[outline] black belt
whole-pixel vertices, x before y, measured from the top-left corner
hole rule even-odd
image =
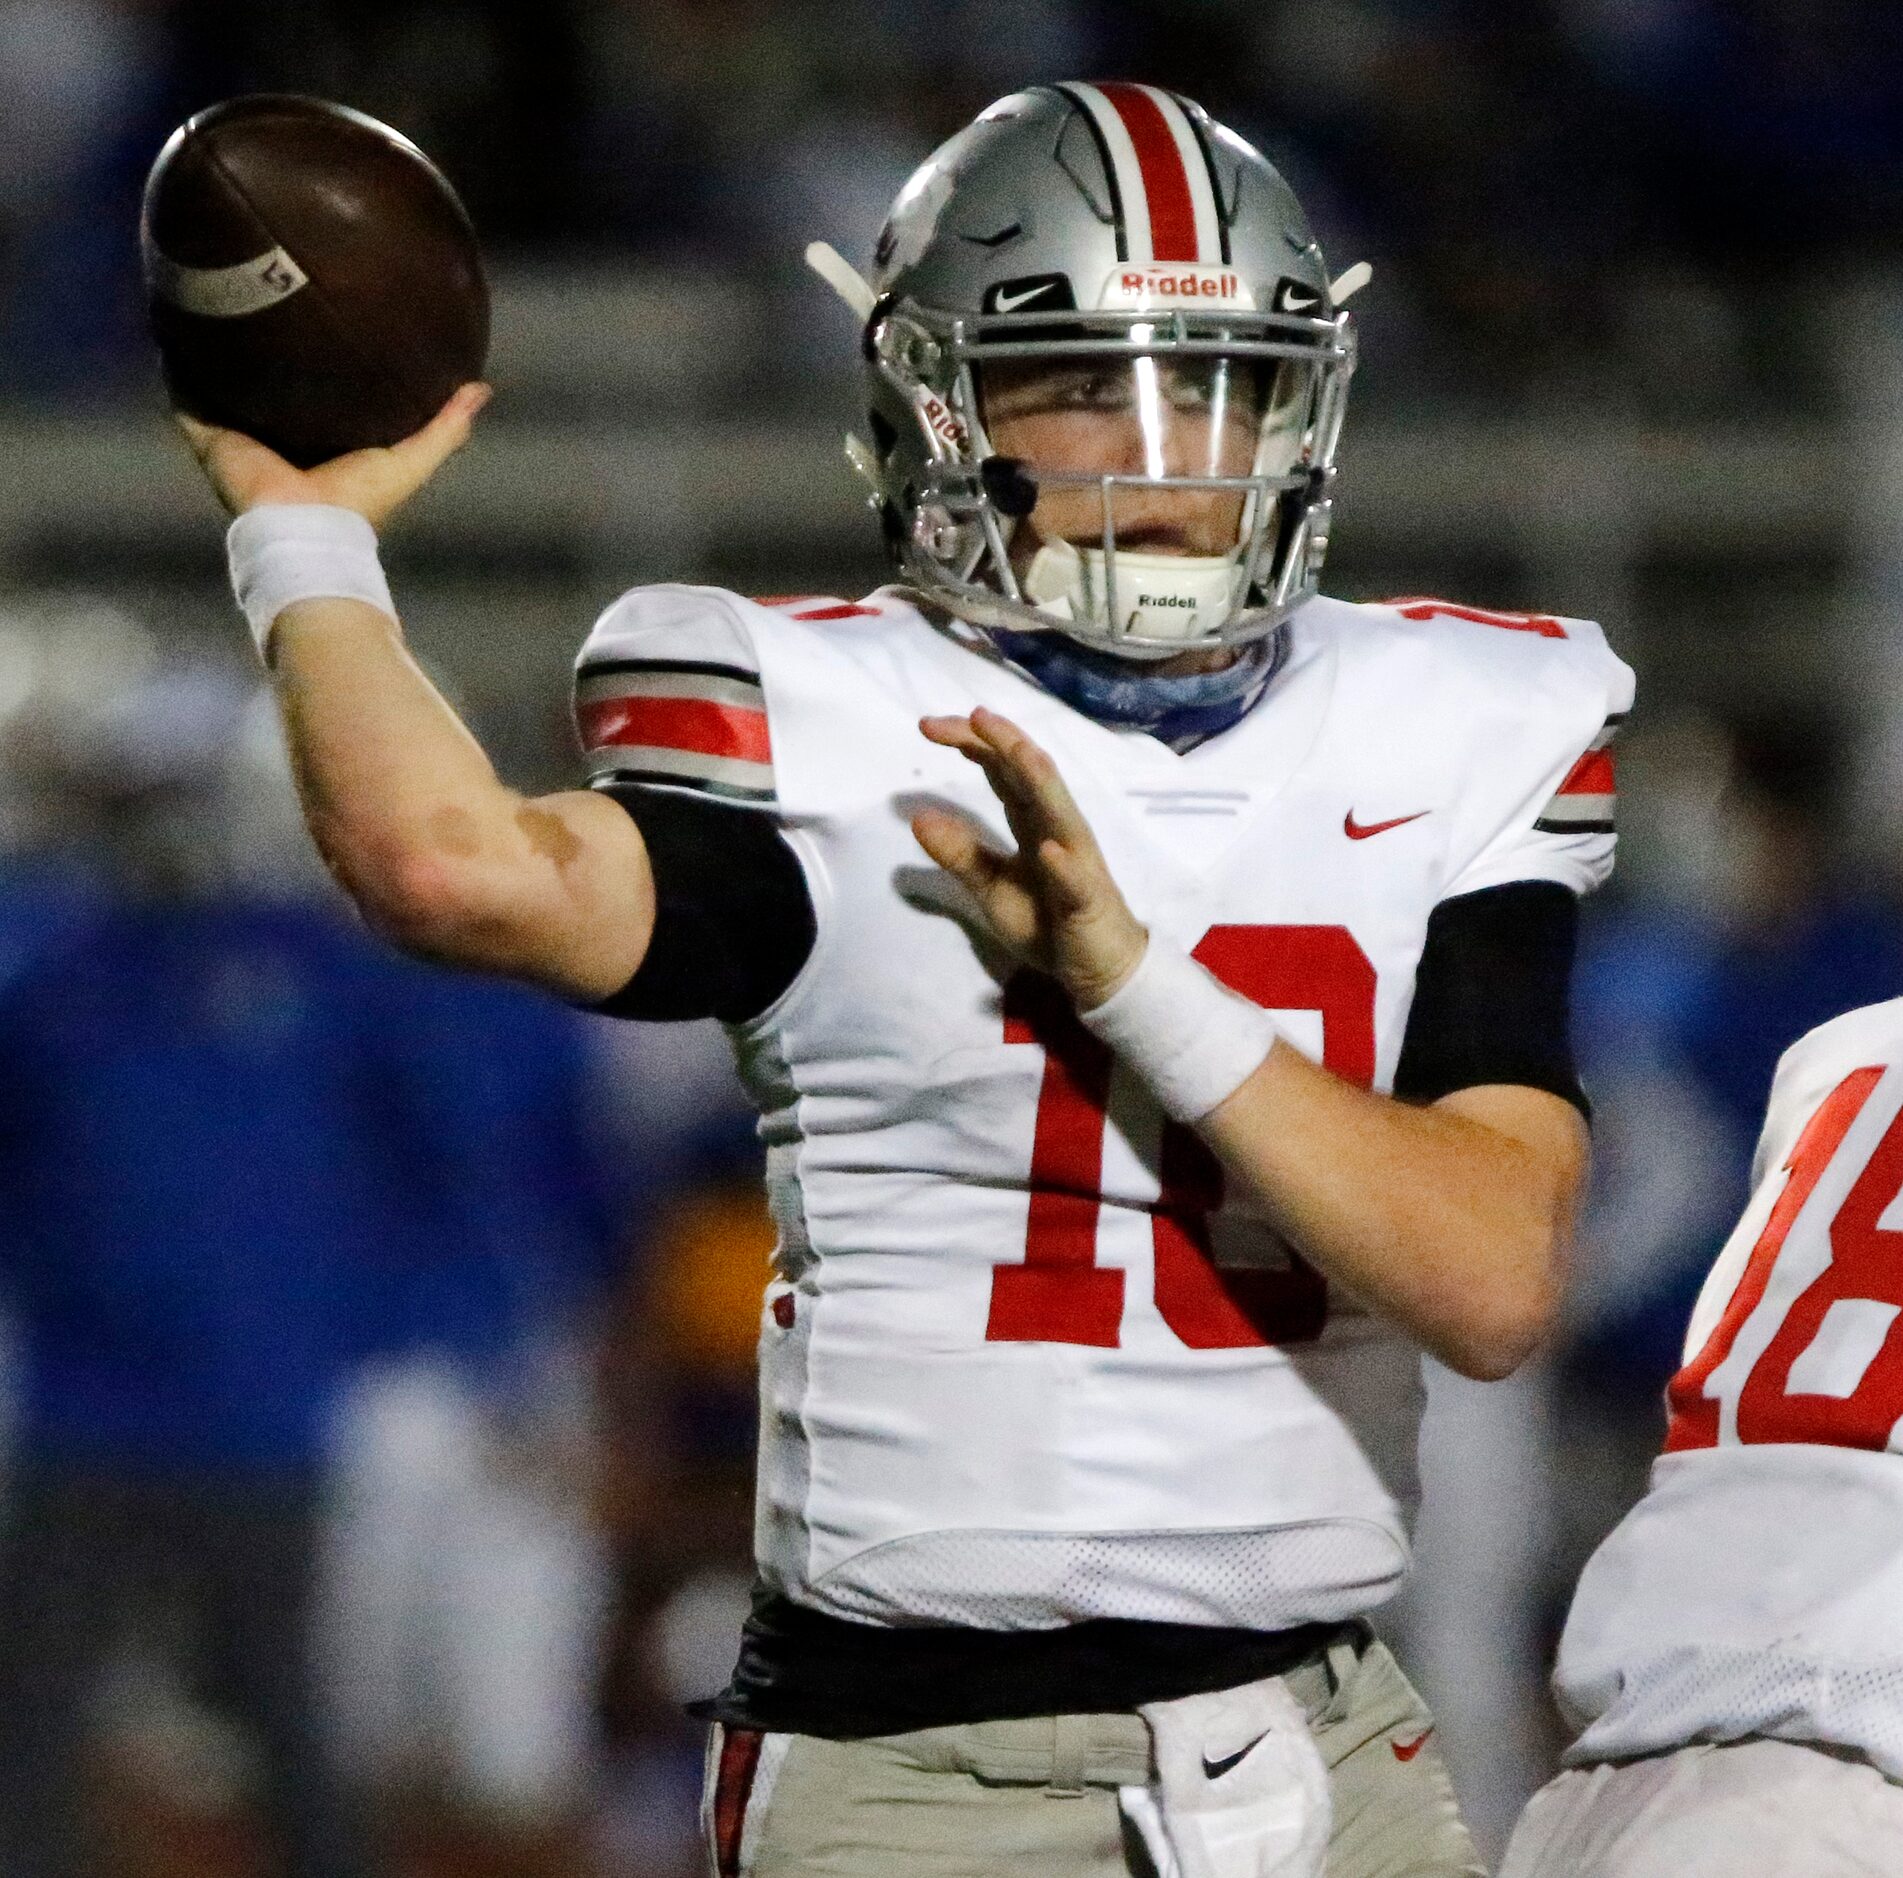
[[[738,1665],[726,1690],[688,1712],[732,1726],[844,1739],[900,1733],[923,1728],[1048,1715],[1131,1711],[1140,1705],[1225,1688],[1285,1673],[1345,1637],[1361,1637],[1364,1627],[1355,1623],[1313,1623],[1272,1631],[1097,1618],[1052,1629],[1005,1631],[946,1626],[886,1627],[849,1621],[762,1594],[744,1628]]]

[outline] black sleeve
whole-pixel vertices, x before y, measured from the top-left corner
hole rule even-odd
[[[646,846],[656,890],[656,923],[646,957],[628,986],[593,1008],[609,1016],[676,1021],[711,1017],[742,1023],[764,1012],[792,983],[812,951],[817,926],[803,867],[769,814],[683,791],[629,782],[601,788],[635,819]]]
[[[1393,1093],[1405,1101],[1430,1102],[1457,1090],[1484,1085],[1517,1085],[1547,1090],[1591,1114],[1574,1065],[1569,1025],[1569,992],[1579,913],[1574,893],[1554,882],[1516,882],[1440,902],[1430,917]]]

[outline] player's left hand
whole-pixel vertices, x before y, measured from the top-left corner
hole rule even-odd
[[[915,813],[910,826],[927,854],[969,890],[997,938],[1014,954],[1058,979],[1080,1011],[1094,1009],[1118,989],[1141,960],[1148,938],[1110,874],[1096,840],[1049,755],[1005,717],[981,707],[967,716],[926,716],[919,727],[930,741],[958,751],[983,770],[1018,844],[1015,853],[1001,853],[969,819],[949,809],[926,807]]]

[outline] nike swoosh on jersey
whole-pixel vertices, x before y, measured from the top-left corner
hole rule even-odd
[[[1362,840],[1422,818],[1431,812],[1426,810],[1366,825],[1358,824],[1351,809],[1344,818],[1343,831],[1349,840]]]
[[[1202,1764],[1205,1776],[1212,1781],[1221,1777],[1239,1765],[1268,1736],[1266,1732],[1232,1754],[1213,1761],[1205,1753]]]
[[[1433,1732],[1431,1727],[1422,1732],[1410,1742],[1391,1741],[1389,1745],[1397,1761],[1405,1763],[1416,1757]]]

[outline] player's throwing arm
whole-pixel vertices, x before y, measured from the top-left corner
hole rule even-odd
[[[328,865],[374,927],[407,948],[450,963],[526,978],[572,998],[598,1000],[625,983],[639,964],[653,920],[652,890],[639,830],[614,804],[583,790],[528,800],[501,783],[489,760],[408,652],[378,566],[374,526],[414,494],[467,439],[487,388],[471,385],[457,392],[426,429],[393,448],[358,452],[303,472],[248,436],[179,419],[217,493],[238,518],[229,538],[234,582],[272,671],[307,824]]]
[[[1506,1086],[1467,1088],[1422,1108],[1354,1088],[1282,1041],[1273,1018],[1135,920],[1052,759],[1007,719],[985,711],[923,720],[923,734],[977,763],[1001,803],[1018,849],[1001,853],[969,821],[945,808],[919,811],[913,830],[928,853],[964,885],[1001,943],[1063,984],[1085,1025],[1141,1075],[1172,1119],[1191,1124],[1303,1255],[1462,1374],[1489,1380],[1509,1374],[1543,1337],[1558,1303],[1587,1155],[1585,1124],[1572,1104],[1542,1090]]]
[[[585,791],[528,801],[509,789],[408,653],[378,560],[376,532],[466,441],[489,392],[477,379],[487,342],[488,302],[474,233],[450,185],[411,143],[362,114],[318,101],[271,97],[236,100],[196,115],[167,142],[148,180],[141,231],[153,328],[182,429],[234,522],[229,543],[233,584],[277,689],[306,818],[327,862],[373,926],[409,949],[452,963],[525,978],[589,1002],[625,983],[645,954],[653,916],[651,879],[639,830],[615,806]]]

